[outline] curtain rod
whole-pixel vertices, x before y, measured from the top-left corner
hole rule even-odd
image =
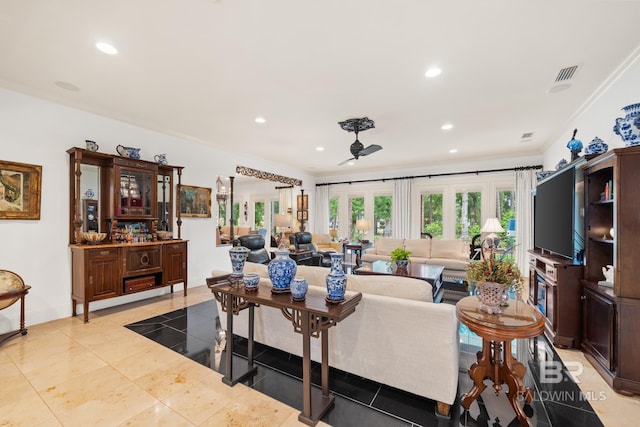
[[[404,179],[427,178],[438,177],[443,176],[462,175],[499,172],[538,169],[542,169],[543,165],[534,165],[530,166],[526,166],[511,168],[480,170],[460,172],[440,173],[424,175],[409,176],[401,177],[383,178],[359,180],[337,182],[325,183],[317,183],[316,187],[332,185],[374,182],[379,182],[392,181]]]

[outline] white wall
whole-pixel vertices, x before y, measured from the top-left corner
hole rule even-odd
[[[557,163],[564,157],[568,162],[571,157],[570,152],[566,145],[571,138],[574,129],[579,129],[576,138],[582,141],[584,148],[598,135],[611,149],[624,147],[624,143],[620,137],[614,133],[613,128],[617,117],[624,117],[622,108],[631,104],[640,103],[640,54],[637,54],[621,67],[620,72],[613,76],[601,89],[568,124],[566,131],[552,142],[544,153],[544,170],[554,170]],[[585,155],[583,150],[581,155]]]
[[[71,315],[71,263],[68,245],[69,223],[69,158],[66,150],[72,147],[84,147],[86,139],[95,140],[100,146],[99,152],[116,154],[115,147],[119,144],[141,148],[141,159],[152,161],[155,154],[166,153],[170,164],[184,166],[182,184],[214,188],[216,176],[234,176],[236,164],[302,179],[306,188],[314,188],[315,178],[289,167],[246,156],[236,156],[198,143],[149,130],[0,88],[0,160],[42,165],[41,220],[0,220],[0,268],[19,273],[32,288],[26,299],[26,325],[39,323]],[[214,214],[211,219],[183,218],[182,237],[188,241],[188,263],[189,287],[203,285],[212,269],[231,270],[226,247],[215,248],[215,233],[216,219]],[[90,305],[91,310],[166,293],[169,289],[161,289],[94,303]],[[0,333],[18,328],[19,304],[14,305],[0,312]]]

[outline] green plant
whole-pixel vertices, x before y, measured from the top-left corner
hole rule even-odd
[[[410,256],[412,252],[408,250],[406,250],[403,246],[402,248],[398,247],[391,252],[390,255],[392,261],[405,260],[409,260],[409,256]]]
[[[473,282],[494,282],[503,285],[505,289],[513,288],[519,296],[522,292],[524,284],[524,280],[517,265],[507,258],[501,257],[499,258],[489,257],[479,261],[472,261],[467,271],[466,276],[470,286]]]

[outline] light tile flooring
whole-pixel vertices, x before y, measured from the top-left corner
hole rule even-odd
[[[206,286],[190,288],[186,299],[179,292],[91,313],[89,324],[83,324],[81,316],[29,326],[28,336],[11,339],[0,348],[0,425],[25,426],[232,426],[297,426],[299,411],[241,384],[231,388],[222,383],[220,374],[123,327],[131,323],[212,299],[212,294]],[[581,389],[591,397],[590,402],[605,426],[635,426],[640,412],[640,397],[625,397],[614,393],[578,351],[557,350],[564,362],[582,362],[585,371],[579,376]]]

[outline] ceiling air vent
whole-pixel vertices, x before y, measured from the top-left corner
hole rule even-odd
[[[523,133],[521,139],[528,139],[532,138],[533,134],[533,132],[526,132],[528,133]]]
[[[573,66],[564,68],[560,70],[555,80],[555,82],[559,82],[566,81],[572,79],[579,66],[575,65]]]

